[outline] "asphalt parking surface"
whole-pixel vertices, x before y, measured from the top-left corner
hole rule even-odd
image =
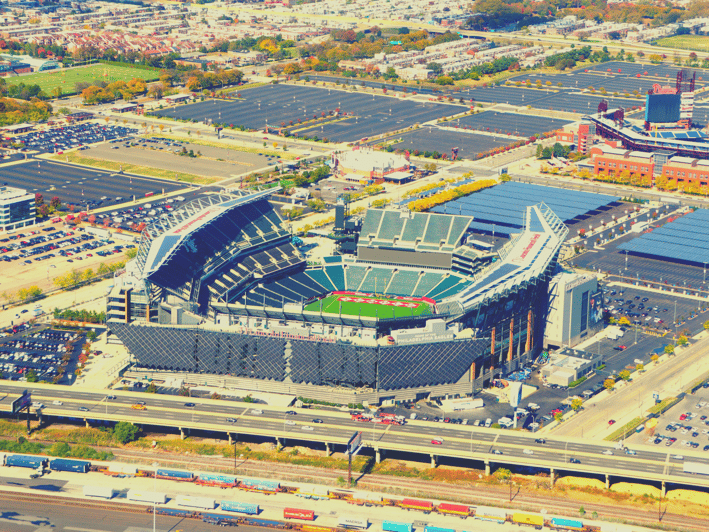
[[[105,170],[96,170],[71,164],[37,159],[29,159],[25,162],[0,167],[1,180],[8,185],[25,189],[32,193],[41,193],[47,203],[55,196],[59,197],[63,204],[82,206],[91,201],[101,201],[102,196],[106,198],[99,207],[103,207],[129,200],[133,196],[140,198],[149,193],[159,194],[172,192],[187,188],[186,184],[129,174],[112,172]],[[115,201],[119,196],[122,201]]]
[[[692,442],[696,443],[695,451],[706,451],[709,455],[709,389],[701,387],[693,394],[685,395],[682,400],[657,418],[658,423],[654,430],[643,430],[628,437],[625,443],[648,444],[654,444],[660,449],[667,450],[673,454],[682,455],[684,451],[692,449],[688,444]],[[692,414],[688,419],[680,420],[681,414]],[[676,441],[668,445],[668,439],[675,437]],[[676,424],[675,431],[669,428],[669,424]]]
[[[90,144],[108,141],[127,137],[137,133],[137,129],[92,122],[85,123],[55,127],[47,130],[33,131],[13,137],[13,142],[21,142],[25,144],[26,149],[37,151],[43,153],[54,153]]]
[[[417,149],[421,152],[430,151],[437,151],[442,154],[444,153],[451,157],[451,150],[454,146],[459,148],[459,157],[463,158],[472,159],[479,153],[488,151],[498,147],[510,145],[518,140],[504,135],[495,136],[478,134],[439,128],[435,126],[424,126],[419,129],[401,134],[396,136],[402,141],[392,145],[397,149],[413,151]]]
[[[473,130],[505,134],[509,133],[516,136],[527,137],[553,131],[560,129],[570,121],[539,116],[497,112],[492,110],[479,113],[458,119],[450,123],[458,126],[468,128]]]
[[[422,123],[462,112],[467,106],[408,101],[381,95],[373,95],[349,91],[310,86],[282,85],[267,85],[239,91],[243,99],[237,100],[212,100],[179,106],[154,112],[157,116],[240,125],[253,129],[290,127],[293,120],[292,133],[300,137],[313,136],[326,137],[337,142],[358,140],[364,137],[383,133],[418,123]],[[313,124],[298,126],[298,120],[322,119],[322,114],[338,110],[342,114],[353,115],[345,121],[343,126]],[[340,118],[330,117],[327,121],[336,120]]]

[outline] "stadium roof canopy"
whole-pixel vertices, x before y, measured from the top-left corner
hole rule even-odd
[[[221,194],[205,195],[186,204],[166,218],[157,221],[151,224],[144,230],[136,259],[144,278],[157,271],[176,251],[187,239],[191,235],[206,225],[213,222],[234,208],[242,206],[267,197],[281,189],[276,187],[254,193],[240,193],[239,197],[231,194]]]

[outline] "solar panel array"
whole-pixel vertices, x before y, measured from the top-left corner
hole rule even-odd
[[[709,210],[697,210],[672,222],[632,240],[625,242],[618,246],[618,250],[633,252],[645,255],[663,257],[668,259],[699,264],[709,263],[709,240],[707,236],[709,232]]]
[[[506,182],[465,197],[434,207],[433,212],[455,215],[474,216],[474,221],[470,228],[476,229],[485,225],[489,226],[493,224],[503,226],[495,232],[502,234],[506,230],[523,228],[526,207],[543,202],[558,216],[565,222],[571,221],[577,217],[596,210],[621,199],[613,196],[514,182]]]
[[[680,139],[696,139],[707,140],[707,134],[701,131],[697,130],[673,130],[671,131],[651,131],[646,134],[652,137],[669,138]]]

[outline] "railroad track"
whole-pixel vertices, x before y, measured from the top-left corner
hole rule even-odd
[[[73,508],[81,508],[97,510],[106,510],[119,511],[139,514],[147,512],[150,507],[141,505],[95,500],[68,497],[64,497],[57,495],[52,495],[45,493],[31,494],[15,492],[0,491],[0,499],[9,500],[16,502],[36,503],[41,504],[46,501],[49,495],[53,503],[64,504]]]
[[[625,507],[614,505],[565,499],[560,496],[546,496],[535,493],[524,494],[522,485],[513,495],[511,503],[508,486],[477,486],[467,487],[450,485],[438,482],[384,475],[355,473],[352,478],[358,479],[358,487],[384,493],[444,499],[475,505],[501,506],[539,512],[543,509],[552,514],[579,517],[579,507],[583,505],[587,516],[595,512],[603,519],[624,522],[632,515],[632,523],[645,526],[658,526],[658,509],[646,510],[635,507]],[[347,470],[324,470],[316,467],[244,460],[237,460],[236,474],[249,474],[276,479],[284,483],[291,481],[323,483],[347,490],[338,484],[338,477],[347,478]],[[208,457],[192,457],[187,459],[179,455],[160,456],[160,461],[190,469],[204,468],[210,471],[217,467],[233,471],[234,459]],[[677,514],[664,513],[660,524],[675,530],[707,530],[709,520]],[[145,460],[144,453],[126,450],[114,451],[117,459]]]

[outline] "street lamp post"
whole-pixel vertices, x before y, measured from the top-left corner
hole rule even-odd
[[[153,462],[154,472],[154,486],[153,509],[153,532],[156,532],[156,490],[157,468],[157,462]]]

